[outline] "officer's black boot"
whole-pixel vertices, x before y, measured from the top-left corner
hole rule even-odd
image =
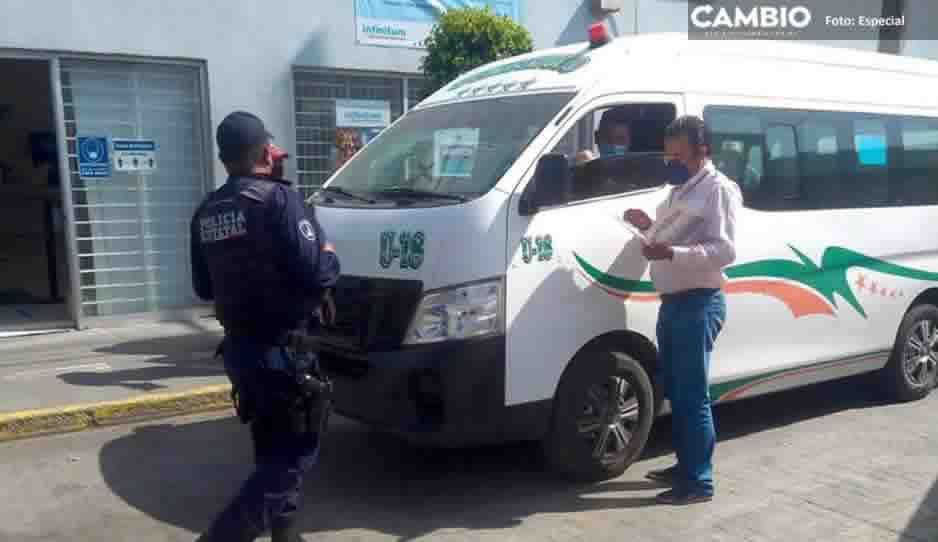
[[[298,531],[294,522],[290,522],[289,524],[275,524],[272,528],[271,535],[271,542],[304,542]]]
[[[214,520],[209,530],[198,538],[195,542],[253,542],[264,533],[252,525],[243,516],[236,501],[228,505],[224,511]]]
[[[197,538],[195,542],[253,542],[264,533],[255,531],[245,526],[238,528],[218,528],[214,526],[208,531]]]

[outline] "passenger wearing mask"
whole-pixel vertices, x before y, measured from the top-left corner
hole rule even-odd
[[[573,196],[579,200],[619,193],[622,191],[622,187],[609,173],[601,163],[588,164],[599,158],[610,158],[624,155],[629,152],[631,144],[631,130],[629,124],[621,113],[615,109],[610,109],[603,113],[599,126],[595,133],[596,145],[600,153],[598,157],[592,150],[583,150],[577,153],[575,160],[576,166],[579,171],[575,176],[576,180],[573,189]]]
[[[602,157],[622,156],[629,152],[631,145],[631,131],[629,123],[621,116],[615,108],[603,113],[599,126],[595,133],[596,146],[599,152],[598,156],[591,150],[583,150],[577,153],[576,160],[577,165]]]

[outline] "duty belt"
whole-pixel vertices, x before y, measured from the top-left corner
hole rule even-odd
[[[319,351],[320,339],[318,336],[311,335],[301,330],[287,332],[284,346],[285,346],[297,353],[314,353]]]

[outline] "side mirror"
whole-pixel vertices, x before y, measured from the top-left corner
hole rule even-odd
[[[563,203],[566,199],[570,189],[572,177],[568,160],[565,154],[553,153],[542,156],[539,160],[533,177],[526,187],[519,202],[519,211],[522,216],[529,216],[535,214],[540,208]]]

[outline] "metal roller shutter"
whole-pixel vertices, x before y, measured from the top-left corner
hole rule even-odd
[[[194,66],[74,60],[60,64],[79,267],[82,315],[90,316],[116,315],[190,306],[197,301],[192,291],[188,247],[188,223],[206,188],[206,158],[199,68]],[[112,171],[110,178],[85,180],[79,177],[76,153],[76,137],[86,135],[155,140],[157,144],[157,171],[147,174]]]

